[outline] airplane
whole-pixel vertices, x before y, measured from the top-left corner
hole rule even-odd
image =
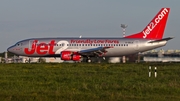
[[[23,40],[18,42],[14,45],[8,48],[7,51],[21,56],[36,57],[53,57],[57,58],[58,57],[65,61],[74,61],[79,62],[86,58],[87,62],[91,62],[91,58],[94,57],[113,57],[129,55],[137,53],[146,51],[164,46],[165,46],[168,40],[173,39],[173,37],[161,38],[163,37],[166,24],[170,10],[170,8],[161,8],[159,12],[156,15],[150,22],[141,32],[137,33],[121,38],[115,37],[117,38],[107,38],[103,37],[97,38],[89,37],[85,38],[81,37],[77,38],[73,37],[68,37],[46,38],[32,38]]]

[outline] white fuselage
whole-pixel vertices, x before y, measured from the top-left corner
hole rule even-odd
[[[145,51],[163,46],[168,42],[166,40],[164,41],[152,43],[149,42],[153,40],[141,39],[121,38],[32,38],[34,39],[29,39],[18,42],[14,45],[9,48],[8,47],[8,51],[12,52],[18,55],[26,56],[39,57],[60,57],[60,53],[63,51],[70,51],[79,52],[79,51],[91,49],[101,47],[112,47],[105,50],[108,51],[102,56],[107,57],[111,57],[127,55]]]

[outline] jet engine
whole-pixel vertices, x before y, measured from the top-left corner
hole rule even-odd
[[[76,52],[68,51],[62,51],[61,54],[61,59],[66,61],[71,60],[76,61],[80,61],[81,59],[81,55]]]

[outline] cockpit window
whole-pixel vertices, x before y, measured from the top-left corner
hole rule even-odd
[[[16,46],[22,46],[22,43],[17,43]]]

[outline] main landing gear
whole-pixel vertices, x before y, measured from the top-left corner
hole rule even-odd
[[[104,59],[105,61],[105,57],[87,57],[83,58],[82,62],[90,63],[94,62],[92,63],[101,63]]]
[[[87,58],[86,62],[91,63],[92,61],[90,57],[87,57]]]

